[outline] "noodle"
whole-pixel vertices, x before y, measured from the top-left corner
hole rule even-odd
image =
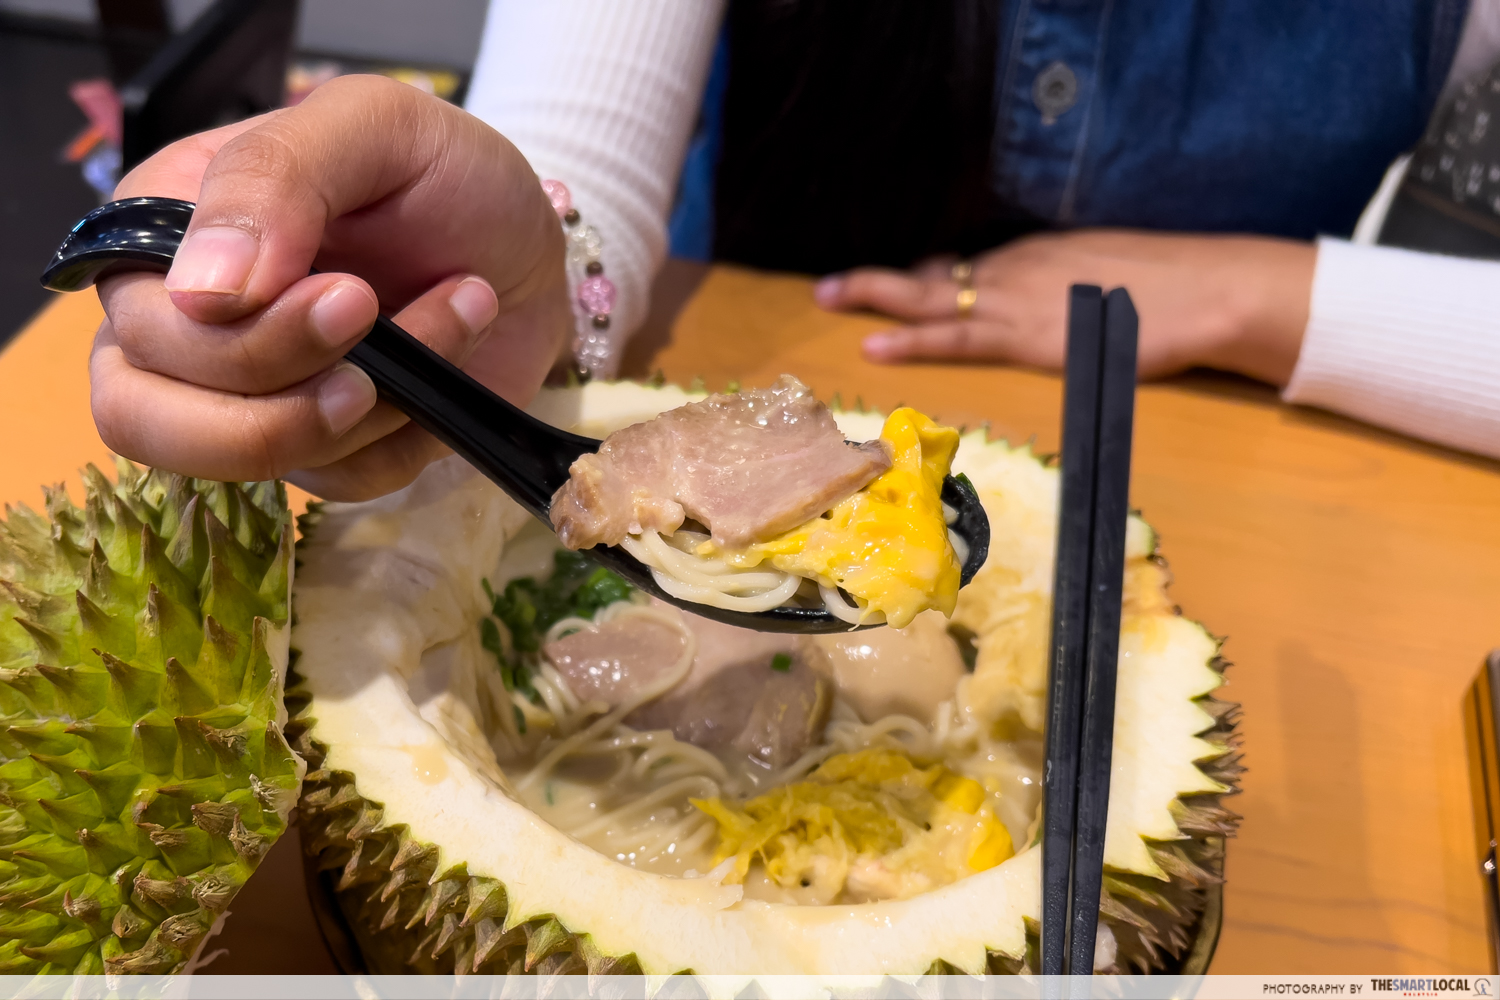
[[[533,674],[532,685],[556,720],[560,723],[577,713],[581,706],[577,698],[556,671],[550,664],[543,664],[539,672],[539,676]]]
[[[793,573],[763,566],[736,568],[719,558],[701,556],[687,549],[702,544],[710,536],[697,532],[680,530],[665,538],[653,529],[638,535],[626,536],[620,546],[651,569],[658,586],[674,597],[728,610],[756,613],[787,605],[796,595],[804,577]],[[861,611],[846,604],[831,583],[819,577],[805,577],[819,584],[826,610],[835,617],[853,624],[877,624],[884,620],[883,614],[861,618]]]
[[[677,547],[652,529],[638,536],[626,536],[620,546],[650,568],[657,583],[664,591],[678,598],[730,610],[745,612],[765,611],[786,604],[800,587],[801,577],[788,572],[762,568],[742,569],[731,566],[720,559],[702,557]],[[707,539],[706,535],[688,531],[678,531],[671,538],[674,543],[696,545]]]
[[[884,613],[868,613],[859,599],[847,597],[834,581],[817,575],[804,576],[762,565],[747,568],[735,567],[719,557],[701,556],[693,550],[710,539],[706,533],[681,529],[666,537],[651,528],[638,535],[628,535],[620,542],[621,547],[651,570],[656,583],[672,597],[733,611],[755,613],[791,604],[805,578],[817,584],[825,612],[852,625],[884,623]],[[968,561],[969,544],[949,527],[948,538],[961,567]],[[582,619],[568,619],[553,626],[555,631],[578,627]],[[944,516],[950,526],[957,518],[957,511],[944,503]]]
[[[650,806],[659,804],[679,795],[685,797],[698,788],[698,797],[711,797],[720,794],[720,787],[712,780],[702,775],[679,779],[604,814],[591,821],[569,832],[576,837],[583,837],[599,832],[621,817]]]
[[[543,645],[552,643],[565,636],[574,632],[592,629],[599,623],[594,620],[576,616],[569,616],[556,622],[548,629],[543,638]]]
[[[596,629],[607,622],[626,617],[647,617],[679,631],[683,639],[683,652],[673,667],[622,704],[593,722],[581,731],[573,732],[548,751],[536,765],[515,784],[518,790],[526,788],[547,774],[565,757],[575,752],[590,739],[594,739],[617,724],[634,709],[668,691],[686,677],[696,656],[697,638],[675,612],[630,602],[618,602],[601,610],[593,621],[587,622],[587,629]],[[570,719],[558,717],[559,731],[571,731],[575,728],[567,722],[580,719],[604,703],[590,702],[581,706],[579,712]]]
[[[831,587],[820,580],[818,584],[819,590],[824,602],[825,608],[831,615],[841,620],[856,625],[861,623],[862,613],[857,604],[852,605],[845,602],[841,593],[836,587]]]
[[[529,690],[501,691],[498,682],[490,686],[497,705],[492,740],[515,749],[510,759],[530,762],[510,774],[515,791],[540,809],[543,801],[554,810],[541,812],[559,829],[619,862],[681,877],[703,877],[720,832],[719,823],[690,804],[689,799],[744,798],[803,780],[832,756],[874,748],[894,749],[922,761],[940,761],[954,772],[979,780],[995,796],[992,807],[1018,844],[1025,842],[1035,818],[1038,795],[1040,739],[1031,735],[998,737],[994,722],[970,699],[971,677],[961,676],[951,698],[938,705],[930,724],[896,713],[865,723],[849,702],[835,692],[820,742],[783,767],[770,773],[678,739],[670,730],[639,731],[623,722],[635,709],[680,685],[691,671],[697,652],[697,637],[676,609],[641,603],[638,597],[601,608],[592,620],[571,615],[550,625],[542,639],[543,646],[576,631],[595,630],[614,620],[637,615],[669,627],[682,636],[682,652],[676,662],[613,709],[600,700],[583,701],[553,664],[542,658],[529,669]],[[692,551],[708,537],[688,530],[667,538],[654,531],[628,539],[624,546],[649,567],[668,592],[721,607],[774,607],[790,599],[803,582],[802,576],[760,567],[744,571]],[[861,612],[845,593],[817,580],[828,611],[853,624]],[[576,765],[557,774],[566,760]],[[517,724],[512,706],[527,724]]]

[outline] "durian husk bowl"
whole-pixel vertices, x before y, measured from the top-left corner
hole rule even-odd
[[[422,632],[430,643],[476,642],[460,611],[500,550],[462,526],[518,516],[495,490],[452,458],[401,494],[364,506],[327,507],[304,521],[289,689],[289,737],[309,764],[300,807],[310,895],[334,959],[348,970],[386,974],[470,971],[565,973],[720,972],[723,942],[737,948],[760,911],[726,910],[720,934],[716,908],[689,904],[667,914],[679,931],[635,933],[668,913],[667,895],[704,891],[636,878],[556,831],[518,813],[515,801],[462,761],[422,788],[394,776],[415,744],[443,753],[457,744],[415,716],[399,679],[416,670],[417,639],[386,640],[421,615],[443,614],[443,631]],[[1127,777],[1111,795],[1102,917],[1116,933],[1120,971],[1202,973],[1212,957],[1221,922],[1225,838],[1238,821],[1219,801],[1236,790],[1239,768],[1236,707],[1213,697],[1223,678],[1218,639],[1180,615],[1165,592],[1169,577],[1148,524],[1132,516],[1127,541],[1126,619],[1138,625],[1123,646],[1115,761]],[[778,911],[765,949],[740,951],[730,961],[746,974],[839,972],[877,955],[880,967],[915,972],[1013,972],[1034,966],[1037,853],[1031,850],[949,887],[945,896],[890,904],[904,926],[849,913],[821,916]],[[954,467],[975,482],[995,533],[986,585],[967,588],[953,619],[980,637],[972,693],[983,677],[987,701],[1037,731],[1044,715],[1046,604],[1055,521],[1056,470],[1042,457],[974,432],[964,435]],[[597,383],[541,397],[535,409],[550,422],[596,436],[688,400],[680,388]],[[433,832],[452,802],[466,803],[461,847]],[[847,437],[863,440],[880,432],[877,414],[838,412]],[[562,882],[538,877],[551,864]]]

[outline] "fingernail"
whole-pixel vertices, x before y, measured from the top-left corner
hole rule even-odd
[[[318,405],[327,426],[335,437],[342,436],[372,409],[376,401],[376,390],[369,376],[351,363],[343,362],[334,367],[318,389]]]
[[[489,283],[478,277],[470,277],[463,280],[450,296],[450,306],[463,322],[471,335],[477,335],[493,321],[498,313],[498,300]]]
[[[170,291],[186,291],[237,294],[245,289],[258,254],[258,243],[252,235],[240,229],[231,227],[210,227],[194,231],[183,241],[176,254],[165,280],[165,287]]]
[[[878,332],[865,337],[862,343],[863,350],[868,354],[876,356],[887,356],[891,354],[898,348],[900,341],[899,335],[893,332]]]
[[[309,318],[314,332],[331,347],[342,347],[370,328],[378,312],[378,304],[364,287],[352,281],[339,281],[324,292],[311,307]]]
[[[844,280],[841,276],[830,276],[822,279],[816,283],[813,293],[815,301],[821,306],[830,307],[836,303],[843,288]]]

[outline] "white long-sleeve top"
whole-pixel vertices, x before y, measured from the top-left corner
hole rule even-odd
[[[602,264],[619,292],[611,324],[604,374],[616,371],[626,338],[646,319],[651,283],[666,254],[666,225],[678,177],[700,104],[725,0],[492,0],[465,108],[514,142],[540,177],[564,182],[584,223],[594,226],[603,239]]]
[[[1500,458],[1500,262],[1471,260],[1372,245],[1405,168],[1405,159],[1394,166],[1357,227],[1354,242],[1320,239],[1308,321],[1295,370],[1282,394],[1288,402],[1324,408],[1447,446]],[[1500,58],[1500,0],[1473,0],[1445,88],[1444,99],[1459,85],[1484,73]]]
[[[726,0],[492,0],[466,107],[515,142],[540,176],[567,183],[582,216],[603,234],[605,268],[619,290],[604,370],[612,374],[628,337],[646,316],[651,282],[664,257],[671,200],[700,102]],[[1445,445],[1500,458],[1500,263],[1473,261],[1325,238],[1319,244],[1309,319],[1297,365],[1282,397],[1289,402],[1320,407]],[[1487,69],[1500,55],[1500,0],[1473,0],[1449,79],[1448,90]]]

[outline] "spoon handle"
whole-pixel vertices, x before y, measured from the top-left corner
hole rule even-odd
[[[414,421],[467,460],[535,515],[545,522],[552,495],[567,479],[569,465],[577,455],[598,450],[599,441],[559,430],[527,414],[458,369],[386,317],[380,316],[367,335],[345,357],[371,377],[379,395],[409,415]],[[130,270],[168,271],[195,209],[191,202],[162,198],[134,198],[110,203],[91,212],[77,224],[57,252],[43,276],[43,283],[54,290],[72,291],[87,287],[104,275]]]
[[[468,461],[541,520],[547,521],[552,495],[568,479],[568,467],[577,455],[598,450],[600,442],[549,426],[506,401],[444,359],[386,317],[380,316],[368,334],[345,357],[369,375],[379,394]]]

